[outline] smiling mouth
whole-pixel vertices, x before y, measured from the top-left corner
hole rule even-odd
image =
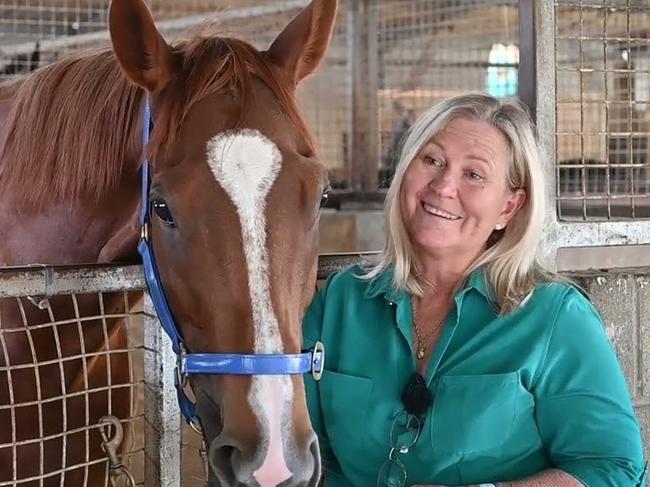
[[[447,212],[443,210],[434,207],[428,204],[423,202],[422,206],[425,212],[431,215],[442,218],[446,220],[452,221],[456,221],[461,219],[461,217]]]

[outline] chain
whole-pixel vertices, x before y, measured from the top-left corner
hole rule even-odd
[[[414,328],[417,340],[417,350],[416,355],[419,360],[423,359],[426,353],[426,350],[428,346],[428,343],[433,336],[437,333],[444,322],[444,319],[439,323],[430,331],[423,336],[421,336],[416,315],[415,303],[413,299],[411,301],[411,305]]]

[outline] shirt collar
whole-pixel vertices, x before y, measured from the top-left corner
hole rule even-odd
[[[487,280],[484,268],[478,268],[471,273],[466,284],[461,292],[466,292],[470,289],[475,289],[490,303],[496,306],[498,305],[496,293],[494,288]]]
[[[382,272],[380,275],[371,280],[364,294],[368,298],[374,298],[382,294],[387,300],[395,302],[408,293],[394,288],[393,283],[394,269],[391,267]],[[490,303],[494,305],[498,305],[494,288],[487,281],[484,269],[480,268],[473,271],[469,276],[465,284],[458,293],[457,296],[463,295],[473,289],[477,291]]]

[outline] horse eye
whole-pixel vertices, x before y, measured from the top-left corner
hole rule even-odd
[[[160,199],[156,199],[151,201],[151,206],[153,211],[163,224],[173,226],[175,222],[167,204],[164,200]]]
[[[320,206],[321,208],[325,207],[329,199],[329,189],[323,192],[321,197]]]
[[[326,206],[329,200],[329,196],[331,189],[331,187],[329,183],[327,183],[322,193],[321,198],[320,204],[320,208],[322,208]]]

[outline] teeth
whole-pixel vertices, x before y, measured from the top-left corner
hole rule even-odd
[[[423,207],[427,213],[444,218],[450,220],[457,220],[461,218],[459,217],[454,215],[446,212],[442,210],[436,208],[425,203],[423,203]]]

